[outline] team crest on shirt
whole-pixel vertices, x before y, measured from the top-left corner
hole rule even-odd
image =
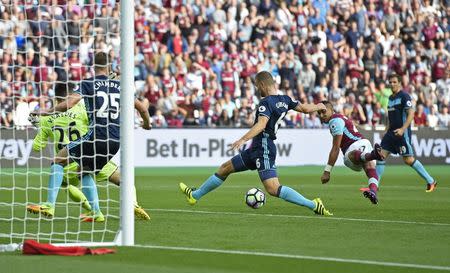
[[[77,85],[75,86],[73,91],[75,92],[79,91],[80,87],[81,86]]]
[[[259,112],[263,112],[267,109],[266,108],[265,106],[261,106],[258,108]]]
[[[413,106],[412,105],[411,101],[407,101],[406,105],[409,107]]]

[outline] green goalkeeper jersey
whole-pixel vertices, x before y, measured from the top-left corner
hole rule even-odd
[[[39,151],[46,147],[49,139],[55,144],[55,154],[69,143],[78,139],[87,133],[89,123],[87,114],[84,103],[80,102],[66,112],[59,113],[48,116],[42,116],[39,121],[39,131],[33,142],[33,151]]]

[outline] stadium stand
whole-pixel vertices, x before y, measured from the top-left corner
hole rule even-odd
[[[414,120],[415,126],[448,127],[450,120],[449,110],[450,104],[450,1],[422,0],[372,0],[368,1],[332,0],[291,1],[253,0],[246,1],[230,0],[144,0],[135,2],[135,68],[136,96],[147,105],[155,127],[250,127],[253,120],[253,111],[258,103],[257,93],[252,84],[253,76],[260,70],[269,70],[276,79],[281,92],[304,102],[318,102],[326,98],[333,102],[336,110],[350,117],[358,124],[370,127],[383,125],[386,119],[387,99],[391,92],[387,83],[387,76],[394,72],[402,76],[402,87],[412,95],[417,112]],[[56,1],[47,0],[34,1],[23,0],[14,5],[0,3],[1,18],[0,23],[0,126],[28,126],[27,116],[31,109],[51,107],[54,81],[77,81],[92,75],[92,61],[95,51],[106,51],[112,59],[112,69],[119,74],[119,9],[115,1],[57,1],[61,5],[51,6]],[[322,128],[316,116],[307,116],[291,113],[283,126],[297,128]]]

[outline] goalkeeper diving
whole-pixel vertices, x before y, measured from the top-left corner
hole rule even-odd
[[[69,143],[78,139],[89,131],[89,121],[86,109],[83,100],[65,112],[57,113],[49,116],[31,117],[30,120],[39,130],[33,141],[33,150],[38,152],[45,148],[49,141],[54,142],[55,155]],[[65,184],[69,193],[69,197],[76,202],[80,202],[82,206],[88,213],[92,213],[90,205],[86,197],[78,187],[80,183],[79,170],[80,166],[75,161],[64,167],[64,173],[63,184]],[[101,170],[95,177],[96,183],[100,182],[109,181],[119,186],[120,184],[120,174],[117,162],[113,162],[116,157],[113,157]],[[27,210],[32,213],[41,213],[48,217],[54,216],[54,206],[49,205],[47,210],[45,204],[39,205],[31,205],[27,206]],[[65,101],[71,89],[66,88],[66,84],[56,84],[55,90],[56,104]],[[137,203],[136,188],[133,189],[134,195],[134,210],[136,218],[144,220],[150,220],[150,215]]]

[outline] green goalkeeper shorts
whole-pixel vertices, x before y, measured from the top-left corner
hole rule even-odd
[[[101,170],[95,177],[96,182],[99,182],[108,181],[110,177],[118,168],[118,166],[114,163],[110,161],[101,169]]]
[[[78,186],[80,183],[79,175],[78,170],[78,165],[75,161],[66,166],[64,169],[65,174],[63,179],[63,183],[67,184],[67,181],[69,181],[69,184],[74,186]],[[95,177],[96,182],[99,182],[108,181],[110,176],[118,169],[117,165],[111,162],[108,162]]]
[[[80,185],[79,184],[79,181],[78,164],[74,162],[64,167],[64,171],[63,184],[66,184],[67,186],[67,181],[69,181],[69,184],[76,186]]]

